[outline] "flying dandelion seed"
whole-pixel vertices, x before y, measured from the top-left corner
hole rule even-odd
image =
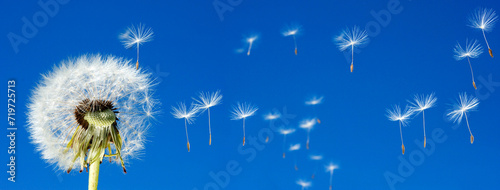
[[[69,173],[73,167],[80,167],[80,172],[90,167],[89,182],[89,189],[97,189],[100,162],[105,157],[114,158],[115,162],[120,164],[126,174],[125,163],[131,158],[137,157],[144,148],[145,135],[149,127],[149,118],[153,118],[156,113],[155,108],[158,102],[152,97],[152,91],[153,83],[150,74],[136,69],[127,61],[121,58],[110,56],[104,58],[99,55],[85,55],[77,58],[64,61],[51,72],[45,75],[33,92],[28,105],[28,131],[33,143],[41,153],[42,157],[47,163],[55,165],[57,169],[65,170]]]
[[[209,134],[209,145],[211,145],[212,139],[211,131],[210,112],[210,108],[217,105],[221,103],[222,97],[222,95],[219,90],[213,93],[208,93],[201,92],[199,95],[199,99],[195,99],[193,98],[196,102],[196,106],[202,111],[208,110],[208,114]]]
[[[171,114],[177,119],[184,119],[185,123],[185,128],[187,143],[187,147],[189,153],[190,151],[190,142],[189,142],[187,126],[188,124],[192,124],[194,121],[194,119],[199,110],[199,108],[193,104],[192,103],[190,107],[188,110],[184,103],[178,103],[176,108],[172,106],[172,110]]]
[[[324,98],[323,96],[319,97],[313,96],[315,97],[313,97],[305,102],[306,105],[310,105],[313,106],[314,114],[316,114],[316,110],[315,105],[318,105],[323,103],[323,98]],[[321,124],[321,121],[318,117],[316,120],[318,124]]]
[[[475,89],[477,89],[474,78],[474,75],[472,67],[470,62],[470,58],[477,58],[481,53],[482,55],[482,50],[483,50],[479,43],[478,44],[476,39],[472,41],[466,40],[466,42],[465,51],[459,43],[457,43],[454,49],[455,56],[454,54],[454,56],[456,60],[461,60],[465,58],[467,58],[470,67],[472,78],[473,85]]]
[[[248,45],[247,56],[249,56],[251,52],[252,46],[254,42],[258,37],[259,36],[251,36],[253,37],[246,38],[246,43],[248,43],[249,47]]]
[[[246,102],[239,104],[241,103],[237,102],[236,106],[233,106],[233,110],[231,111],[232,115],[232,120],[238,120],[243,119],[243,147],[245,144],[245,119],[248,117],[253,116],[258,109],[257,107],[249,103],[246,103]]]
[[[295,50],[294,51],[295,55],[298,55],[297,48],[296,36],[300,34],[301,26],[299,25],[293,25],[295,26],[288,27],[287,26],[282,34],[286,37],[290,36],[294,37],[293,38]]]
[[[281,117],[281,114],[276,112],[274,113],[269,113],[264,116],[265,121],[266,120],[268,120],[272,123],[275,120]],[[267,143],[269,140],[269,136],[267,136],[265,142]]]
[[[423,123],[424,143],[424,149],[426,146],[426,141],[425,122],[425,110],[430,108],[434,107],[437,100],[437,99],[434,94],[435,93],[431,93],[431,94],[426,96],[422,95],[415,95],[414,97],[414,101],[409,103],[411,103],[411,108],[415,113],[417,115],[420,113],[422,113],[423,117]]]
[[[312,118],[314,119],[305,120],[301,121],[300,126],[300,128],[302,128],[306,130],[307,130],[307,135],[306,148],[309,149],[310,136],[310,132],[313,127],[316,123],[317,118]]]
[[[481,29],[484,38],[489,51],[490,56],[493,57],[493,54],[486,37],[485,35],[485,31],[488,32],[492,30],[494,26],[498,19],[498,17],[493,9],[483,8],[479,8],[474,11],[469,17],[469,26],[473,28]]]
[[[330,190],[332,190],[332,185],[333,173],[335,169],[338,169],[338,166],[331,163],[327,166],[326,167],[326,172],[329,172],[330,173],[330,177],[329,184],[330,182],[329,189]]]
[[[301,190],[303,190],[307,189],[312,185],[311,182],[303,180],[299,180],[296,182],[300,187],[301,185]]]
[[[127,29],[124,33],[122,33],[119,37],[126,49],[136,46],[137,52],[137,56],[136,69],[138,69],[139,63],[139,46],[142,44],[153,40],[153,32],[151,28],[146,28],[143,24],[139,24],[137,27],[133,25]]]
[[[454,122],[459,124],[462,120],[463,116],[465,116],[466,121],[467,125],[470,135],[470,140],[471,144],[473,143],[474,139],[474,137],[471,132],[468,120],[468,115],[466,114],[470,111],[476,111],[479,104],[479,100],[473,96],[469,96],[465,93],[461,93],[463,94],[459,94],[459,98],[456,104],[454,104],[452,110],[450,110],[447,114],[448,118]]]
[[[315,161],[319,161],[323,159],[323,156],[321,155],[310,155],[309,158],[310,160]],[[319,166],[318,164],[314,170],[313,174],[311,175],[311,179],[314,179],[315,177],[315,175]]]
[[[290,145],[289,149],[287,150],[291,152],[295,151],[300,150],[301,146],[300,142],[299,144],[294,144]],[[295,155],[294,162],[294,168],[297,172],[298,171],[297,160],[297,155]]]
[[[408,123],[408,121],[407,121],[413,113],[413,110],[408,106],[407,105],[402,113],[402,111],[399,105],[395,105],[392,110],[387,109],[387,115],[386,115],[389,119],[391,121],[398,121],[399,123],[400,132],[402,145],[402,154],[406,153],[405,152],[405,148],[403,140],[402,131],[402,126],[406,126]]]
[[[295,132],[295,129],[281,129],[279,130],[280,134],[282,134],[284,136],[283,141],[283,158],[285,158],[285,152],[286,136],[289,134],[291,134]]]
[[[337,41],[338,48],[342,51],[344,51],[349,48],[352,53],[351,65],[350,68],[351,72],[353,72],[354,48],[358,46],[363,45],[367,43],[369,39],[366,30],[361,30],[359,27],[355,26],[352,29],[346,28],[339,36],[335,38],[336,43]]]

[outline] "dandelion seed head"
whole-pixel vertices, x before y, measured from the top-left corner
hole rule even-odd
[[[413,114],[413,110],[408,106],[407,105],[403,111],[402,111],[399,105],[394,105],[392,109],[387,109],[387,114],[386,116],[392,121],[398,121],[400,122],[402,126],[406,126],[408,124],[408,120]]]
[[[477,28],[486,31],[491,31],[498,20],[498,17],[493,9],[485,8],[479,8],[475,10],[474,10],[472,14],[471,14],[468,19],[469,22],[469,26],[473,28]]]
[[[153,80],[150,73],[146,73],[142,69],[137,70],[129,61],[111,56],[103,57],[99,55],[84,55],[77,58],[63,61],[50,72],[43,75],[41,80],[33,91],[28,104],[28,122],[27,129],[34,144],[44,160],[48,163],[54,165],[56,169],[66,170],[71,167],[77,167],[78,163],[73,161],[76,153],[73,149],[65,150],[68,143],[79,126],[83,127],[76,119],[76,113],[85,113],[78,109],[78,105],[91,106],[86,108],[97,111],[88,112],[87,119],[94,125],[95,130],[107,129],[109,122],[114,117],[118,118],[116,124],[123,142],[121,148],[121,155],[125,162],[132,158],[137,158],[144,148],[146,132],[150,125],[149,118],[153,117],[157,112],[156,108],[158,103],[152,96]],[[112,109],[118,111],[113,114],[104,105],[112,105]],[[106,108],[105,110],[94,110],[98,108]],[[90,150],[87,154],[94,154]],[[113,145],[112,150],[117,152]]]
[[[254,35],[256,36],[253,36],[246,38],[246,42],[251,43],[253,43],[257,38],[258,40],[258,36]]]
[[[326,166],[326,171],[328,172],[332,172],[336,169],[338,169],[338,166],[333,164],[334,163],[330,163],[330,164]]]
[[[220,104],[222,100],[222,96],[223,97],[219,90],[217,91],[212,93],[206,92],[200,92],[199,97],[199,99],[192,98],[195,100],[196,104],[200,109],[205,110],[209,108]]]
[[[310,154],[309,159],[314,160],[318,161],[316,160],[322,160],[323,158],[323,156],[321,155],[311,155]]]
[[[153,32],[151,28],[146,28],[142,23],[137,26],[132,25],[131,27],[130,27],[123,33],[119,36],[120,39],[123,44],[127,49],[131,47],[136,45],[140,45],[146,42],[152,41],[153,39]]]
[[[283,29],[283,33],[282,31],[283,36],[287,37],[288,36],[295,36],[299,34],[301,30],[302,26],[298,24],[292,24],[288,26],[287,26]]]
[[[323,96],[319,97],[315,97],[317,96],[313,97],[305,102],[306,105],[317,105],[322,103],[323,101],[324,96],[323,98]]]
[[[415,111],[420,112],[430,108],[434,107],[437,101],[437,98],[436,98],[434,93],[432,93],[426,96],[422,94],[423,95],[418,95],[418,94],[414,96],[414,101],[409,103],[412,105],[411,106],[411,110],[412,109]]]
[[[290,145],[289,150],[289,151],[293,151],[300,150],[301,146],[301,145],[299,142],[298,144],[294,144]]]
[[[280,134],[287,135],[295,132],[295,129],[280,129],[279,132]]]
[[[362,45],[367,43],[369,39],[366,30],[361,30],[359,27],[355,26],[351,29],[347,28],[346,29],[342,31],[341,35],[337,36],[335,40],[340,50],[343,51],[349,48],[352,48],[357,46]]]
[[[199,112],[199,108],[196,105],[192,104],[188,110],[185,104],[186,103],[181,102],[179,103],[177,103],[177,107],[172,107],[172,111],[171,113],[175,118],[180,119],[185,119],[189,124],[193,123],[197,113]]]
[[[312,118],[314,119],[308,119],[302,120],[299,127],[305,129],[312,129],[314,125],[315,125],[317,121],[316,122],[316,118]]]
[[[479,100],[476,98],[472,96],[470,96],[465,93],[461,93],[457,102],[457,103],[454,104],[452,109],[447,113],[448,119],[456,123],[460,123],[463,118],[464,114],[465,114],[470,111],[476,111],[479,104]]]
[[[476,58],[483,53],[483,50],[481,45],[475,40],[469,41],[467,38],[465,49],[457,42],[457,43],[454,49],[454,54],[455,52],[454,58],[457,60],[461,60],[465,58]]]
[[[299,181],[295,182],[303,188],[307,188],[311,186],[312,185],[311,182],[303,180],[297,180]]]
[[[231,112],[232,116],[232,120],[238,120],[252,116],[253,116],[258,109],[258,107],[246,102],[241,103],[237,102],[236,106],[233,106],[233,110]]]
[[[276,112],[274,113],[269,113],[264,116],[264,119],[267,120],[273,120],[277,119],[281,117],[281,114]]]

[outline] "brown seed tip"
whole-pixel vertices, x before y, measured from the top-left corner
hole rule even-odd
[[[309,142],[306,143],[306,148],[309,149]]]
[[[424,149],[426,146],[426,137],[424,135]]]
[[[70,173],[72,169],[71,168],[67,170],[68,175]]]
[[[79,173],[82,173],[83,170],[81,169],[80,168]]]
[[[269,140],[269,136],[267,136],[265,141],[267,144]]]
[[[321,124],[321,120],[319,119],[317,119],[317,123],[320,124]]]
[[[353,64],[351,64],[350,68],[351,74],[353,71]]]
[[[187,142],[187,147],[189,153],[190,151],[190,144],[191,143]]]
[[[474,138],[473,134],[472,136],[471,134],[470,139],[471,144],[473,144]]]
[[[295,49],[295,55],[297,55],[297,49]]]
[[[294,167],[296,171],[298,171],[298,167],[295,165]]]
[[[489,53],[492,58],[493,58],[493,54],[491,49],[489,49]]]
[[[475,82],[473,80],[473,85],[476,90],[477,90],[477,88]]]
[[[285,158],[285,153],[283,153],[283,158]]]
[[[123,167],[123,171],[126,175],[127,172],[125,167]]]
[[[136,64],[136,68],[137,70],[139,66],[139,62],[137,60]]]
[[[209,141],[209,145],[211,145],[212,137],[211,139],[211,135],[210,133]]]
[[[245,137],[243,137],[243,147],[245,144]]]
[[[311,179],[314,179],[315,175],[313,174],[312,173]]]
[[[403,156],[405,152],[405,147],[403,143],[402,145],[402,152]]]

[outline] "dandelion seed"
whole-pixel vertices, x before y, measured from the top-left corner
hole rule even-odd
[[[300,150],[301,146],[300,142],[299,144],[294,144],[290,145],[290,146],[288,150],[288,151],[292,152],[295,151]],[[298,171],[297,162],[297,154],[295,154],[294,161],[294,168],[297,172]]]
[[[305,120],[301,121],[300,126],[300,128],[302,128],[306,130],[307,130],[307,135],[306,148],[309,149],[310,136],[310,132],[313,127],[316,123],[317,118],[312,118],[314,119]]]
[[[415,114],[419,114],[421,112],[423,115],[423,122],[424,142],[424,149],[426,146],[426,142],[425,123],[425,110],[430,108],[434,107],[437,100],[437,99],[434,94],[435,93],[431,93],[431,94],[426,96],[422,95],[415,95],[414,97],[414,101],[409,103],[411,103],[411,109],[414,110]]]
[[[253,116],[258,109],[257,107],[249,103],[247,103],[245,102],[240,104],[239,102],[235,105],[237,106],[233,106],[232,115],[232,120],[238,120],[243,119],[243,147],[245,144],[245,119],[248,117]]]
[[[251,52],[252,46],[254,42],[258,37],[259,36],[254,35],[256,36],[251,36],[253,37],[246,38],[246,42],[247,42],[249,46],[248,45],[247,56],[249,56]]]
[[[28,105],[28,131],[33,143],[41,153],[42,157],[47,163],[55,165],[57,169],[65,170],[69,173],[73,167],[80,167],[80,172],[90,164],[89,189],[97,189],[99,167],[104,157],[115,158],[116,163],[121,164],[123,170],[126,174],[125,164],[128,159],[139,156],[140,152],[144,149],[145,135],[149,126],[149,118],[154,118],[156,101],[152,96],[153,83],[150,74],[137,70],[126,60],[110,56],[103,58],[99,55],[85,55],[72,60],[64,61],[50,73],[46,74],[33,92]]]
[[[402,145],[402,154],[406,153],[405,152],[405,149],[403,140],[402,131],[402,126],[406,126],[408,123],[408,121],[407,121],[413,113],[413,110],[408,106],[407,105],[402,113],[402,111],[399,105],[394,105],[396,106],[393,106],[392,110],[387,109],[387,115],[386,115],[389,119],[391,121],[398,121],[399,123],[400,132]]]
[[[492,30],[494,26],[498,19],[498,17],[493,9],[483,8],[479,8],[474,11],[469,17],[469,26],[473,28],[481,29],[484,38],[488,48],[490,56],[493,57],[493,54],[486,37],[485,35],[485,31],[488,32]]]
[[[351,48],[350,49],[352,53],[352,60],[350,68],[351,72],[353,72],[354,47],[355,48],[356,47],[367,43],[369,39],[366,30],[361,30],[359,27],[355,26],[351,29],[347,28],[335,39],[337,43],[338,47],[341,51],[345,51],[346,49]]]
[[[295,132],[295,129],[281,129],[279,130],[280,134],[282,134],[284,136],[283,141],[283,158],[285,158],[285,152],[286,136],[289,134],[291,134]]]
[[[211,131],[210,114],[210,107],[216,106],[216,105],[220,104],[222,99],[222,95],[219,90],[213,93],[208,93],[201,92],[199,95],[199,99],[195,99],[193,98],[196,102],[197,105],[201,111],[205,111],[206,110],[208,111],[208,115],[209,133],[209,145],[211,145],[212,139]]]
[[[466,121],[467,125],[470,135],[470,140],[471,144],[473,143],[474,139],[474,137],[471,132],[468,120],[468,115],[466,114],[470,111],[476,111],[479,104],[479,100],[473,96],[469,96],[465,93],[461,93],[463,94],[459,94],[459,98],[456,104],[454,104],[452,110],[450,110],[447,114],[449,120],[451,120],[456,123],[460,123],[461,122],[463,117],[465,116]]]
[[[311,186],[312,185],[311,182],[303,180],[298,180],[296,183],[301,186],[301,189],[304,190]]]
[[[265,121],[266,120],[269,120],[271,124],[269,125],[272,125],[272,122],[277,119],[281,117],[281,114],[277,112],[273,113],[269,113],[264,116]],[[269,136],[267,136],[265,142],[267,143],[269,140]]]
[[[327,166],[326,167],[326,171],[330,173],[330,177],[329,184],[330,182],[329,190],[332,190],[332,185],[333,173],[335,169],[338,169],[338,166],[331,163]]]
[[[316,115],[316,105],[322,104],[323,102],[323,96],[319,97],[313,96],[315,97],[313,97],[305,102],[306,105],[310,105],[313,106],[313,110],[315,115]],[[321,121],[318,117],[316,120],[319,125],[321,122]]]
[[[477,40],[473,40],[473,41],[466,40],[466,42],[465,51],[459,43],[457,43],[454,49],[455,56],[454,54],[454,56],[456,60],[461,60],[465,58],[467,58],[470,67],[472,78],[473,85],[476,90],[477,88],[474,79],[474,75],[472,67],[470,62],[470,58],[477,58],[481,53],[482,55],[482,48],[478,42],[477,44]]]
[[[153,40],[153,32],[151,28],[146,28],[144,25],[140,24],[137,27],[133,25],[130,27],[123,33],[119,36],[120,39],[126,49],[136,46],[137,52],[137,56],[136,69],[138,69],[139,63],[139,46],[142,44]]]
[[[283,33],[282,33],[284,37],[292,36],[293,38],[295,50],[294,51],[295,55],[297,55],[297,47],[296,36],[300,34],[301,25],[294,25],[292,26],[286,27]]]
[[[319,161],[323,159],[323,156],[321,155],[310,155],[309,158],[310,160],[315,161]],[[318,169],[319,165],[317,165],[314,170],[313,174],[311,175],[311,179],[314,179],[315,177],[315,175]]]
[[[190,151],[190,142],[189,142],[187,126],[188,124],[192,124],[194,121],[194,119],[199,110],[199,108],[193,104],[192,103],[190,107],[188,110],[184,103],[179,103],[178,102],[177,107],[172,107],[172,111],[171,114],[177,119],[184,119],[185,123],[185,128],[187,143],[187,148],[189,153]]]

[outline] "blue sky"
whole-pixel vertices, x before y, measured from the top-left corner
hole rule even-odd
[[[238,166],[222,189],[301,189],[294,182],[299,179],[311,180],[311,174],[319,167],[311,189],[328,189],[328,175],[322,167],[331,161],[341,167],[334,174],[334,189],[392,189],[383,175],[389,172],[400,176],[403,181],[394,185],[394,189],[494,189],[500,186],[499,139],[500,67],[498,59],[500,48],[499,28],[486,34],[496,57],[491,59],[485,51],[479,58],[471,60],[479,90],[475,91],[470,82],[470,72],[466,61],[453,60],[453,48],[457,41],[464,43],[466,38],[478,40],[485,49],[485,44],[480,31],[467,27],[467,17],[476,7],[488,7],[500,12],[499,1],[433,1],[399,0],[400,13],[392,14],[385,27],[371,14],[388,10],[389,0],[365,1],[248,1],[230,1],[221,0],[201,2],[167,1],[137,1],[104,2],[98,1],[60,1],[59,9],[43,23],[15,50],[8,38],[9,32],[22,36],[23,18],[33,22],[33,16],[47,13],[35,2],[5,1],[1,3],[0,55],[3,59],[2,82],[15,78],[17,103],[16,183],[9,182],[4,172],[0,189],[87,189],[88,174],[54,172],[53,167],[43,162],[31,143],[26,128],[26,104],[31,92],[44,73],[63,60],[88,53],[121,56],[135,61],[135,50],[123,48],[117,36],[130,25],[141,23],[153,28],[155,35],[154,40],[141,46],[141,67],[151,70],[160,82],[155,95],[162,103],[160,115],[151,129],[143,158],[128,163],[127,174],[123,174],[119,165],[102,164],[98,188],[145,189],[202,189],[216,183],[209,174],[227,170],[227,164]],[[270,126],[262,116],[274,109],[294,115],[287,124],[279,120],[277,124],[295,128],[303,118],[318,117],[323,121],[311,131],[311,150],[303,150],[282,158],[282,137],[275,132],[268,144],[249,145],[238,150],[241,142],[241,121],[230,121],[230,108],[238,101],[248,101],[260,107],[257,115],[247,120],[247,138],[256,137]],[[426,111],[427,137],[435,142],[435,149],[426,155],[414,141],[422,141],[421,115],[412,119],[408,127],[403,128],[407,154],[401,155],[398,123],[387,120],[385,110],[394,104],[403,104],[415,94],[435,92],[438,99],[437,107]],[[212,108],[213,143],[208,147],[207,116],[202,114],[189,129],[191,152],[186,151],[183,121],[172,118],[169,108],[179,101],[188,101],[200,91],[212,91],[221,89],[224,96],[222,105]],[[349,72],[350,61],[337,48],[333,40],[344,28],[354,26],[378,25],[380,30],[371,34],[370,43],[355,54],[355,66],[353,74]],[[475,140],[473,146],[469,142],[469,134],[464,122],[458,127],[444,118],[445,113],[461,91],[476,95],[480,100],[479,110],[468,115]],[[293,39],[283,37],[280,32],[288,23],[299,23],[303,29],[302,35],[297,38],[298,56],[293,55]],[[243,46],[243,37],[252,34],[260,34],[250,56],[234,52]],[[7,131],[3,130],[1,158],[2,171],[7,171]],[[297,132],[287,137],[287,143],[305,143],[306,132],[298,128]],[[324,103],[313,109],[303,104],[306,99],[315,95],[324,96]],[[214,1],[230,7],[221,20],[214,7]],[[412,169],[407,173],[398,172],[398,166],[413,160]],[[322,154],[324,159],[321,163],[308,161],[307,156],[316,153]],[[295,155],[299,168],[298,172],[293,169]],[[1,109],[2,115],[6,115],[6,109]],[[425,156],[418,162],[419,155]]]

